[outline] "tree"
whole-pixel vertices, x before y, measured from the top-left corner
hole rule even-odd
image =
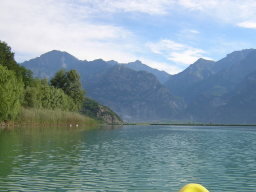
[[[4,42],[0,41],[0,64],[7,67],[9,69],[7,70],[12,70],[16,72],[17,74],[19,67],[19,66],[14,59],[14,54],[15,53],[11,52],[11,47],[9,46]]]
[[[26,88],[33,79],[32,75],[33,75],[32,71],[27,69],[23,66],[21,66],[17,63],[16,62],[14,58],[14,54],[15,53],[11,52],[11,47],[9,46],[4,42],[0,41],[0,63],[2,66],[6,66],[8,70],[12,70],[15,72],[15,76],[19,79],[19,78],[23,78],[22,79]]]
[[[77,110],[81,110],[81,108],[85,99],[85,96],[86,92],[82,89],[82,85],[80,81],[80,75],[76,72],[78,71],[74,70],[67,71],[64,69],[60,69],[62,70],[57,71],[55,75],[50,81],[51,85],[57,88],[61,88],[64,92],[66,94],[72,98],[75,104]]]
[[[16,72],[7,69],[7,67],[0,65],[0,121],[7,120],[11,120],[15,119],[19,111],[20,105],[20,100],[21,96],[23,93],[23,89],[24,85],[22,81],[21,80],[16,78],[15,73]]]
[[[22,104],[24,107],[35,108],[40,108],[42,105],[41,101],[42,95],[41,91],[42,83],[40,79],[36,78],[29,84],[31,85],[27,86],[24,92],[24,100]]]
[[[31,70],[27,69],[23,66],[21,66],[20,69],[21,74],[25,87],[26,87],[32,83],[33,81],[33,72]]]
[[[55,87],[48,84],[48,80],[46,78],[41,80],[42,79],[35,78],[33,82],[25,89],[24,96],[24,100],[22,105],[25,107],[36,108],[54,109],[58,109],[70,111],[77,111],[76,106],[72,98],[66,94],[65,94],[63,90],[59,88],[55,88]]]

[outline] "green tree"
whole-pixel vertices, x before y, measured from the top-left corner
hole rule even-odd
[[[65,94],[63,90],[59,88],[55,88],[54,86],[50,86],[47,79],[46,78],[41,80],[42,79],[35,78],[33,82],[26,88],[25,93],[23,105],[24,107],[37,108],[55,109],[59,109],[69,111],[74,111],[76,110],[76,106],[72,98],[66,94]]]
[[[23,93],[24,86],[23,82],[19,79],[16,78],[15,73],[14,71],[10,70],[7,69],[7,67],[0,65],[0,121],[7,120],[11,120],[15,119],[19,111],[20,107],[20,100],[21,96]]]
[[[14,54],[15,53],[11,52],[11,47],[9,46],[4,42],[0,41],[0,64],[7,67],[9,69],[7,70],[12,70],[14,71],[17,78],[22,78],[22,79],[24,83],[25,87],[31,83],[33,79],[32,75],[33,75],[32,71],[27,69],[23,66],[21,66],[18,64],[16,62],[14,58]]]
[[[9,46],[4,42],[0,41],[0,61],[1,65],[5,66],[9,69],[7,70],[12,70],[16,72],[16,73],[19,72],[19,66],[14,59],[14,54],[15,53],[11,52],[11,47]]]
[[[22,76],[25,87],[26,87],[32,83],[33,81],[33,72],[31,70],[27,69],[23,66],[20,67],[21,76]]]
[[[66,94],[72,98],[75,104],[76,108],[76,110],[81,110],[81,108],[84,102],[86,92],[82,89],[82,85],[80,81],[80,75],[76,72],[78,71],[74,70],[67,71],[64,69],[60,69],[62,70],[57,71],[55,75],[50,81],[51,85],[57,88],[61,88],[64,92]]]
[[[24,107],[35,108],[40,108],[42,105],[41,100],[42,94],[41,90],[42,84],[41,79],[37,78],[35,78],[30,84],[30,85],[26,87],[24,94],[24,100],[22,104]]]

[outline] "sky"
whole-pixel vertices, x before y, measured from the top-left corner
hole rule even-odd
[[[120,63],[126,63],[138,60],[151,67],[168,72],[170,74],[177,74],[200,58],[217,61],[234,51],[245,49],[256,48],[256,0],[250,0],[42,0],[0,0],[0,40],[7,43],[15,54],[15,58],[18,63],[37,57],[52,50],[66,51],[81,60],[91,61],[97,59],[102,59],[106,61],[114,60]]]

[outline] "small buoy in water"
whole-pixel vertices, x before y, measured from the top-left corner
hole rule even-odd
[[[206,188],[199,184],[191,183],[192,184],[188,184],[181,189],[180,192],[209,192]]]

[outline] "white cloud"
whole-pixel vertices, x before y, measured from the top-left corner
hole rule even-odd
[[[190,32],[196,34],[201,33],[199,31],[193,30],[187,30]]]
[[[240,27],[249,28],[256,29],[256,22],[254,21],[247,21],[243,22],[236,24]]]
[[[94,23],[85,18],[89,17],[87,12],[88,8],[83,6],[71,5],[64,1],[49,1],[51,0],[39,1],[26,0],[22,1],[13,1],[11,0],[0,3],[2,6],[0,14],[0,32],[1,40],[5,41],[12,47],[14,52],[19,53],[18,59],[29,59],[33,56],[36,56],[54,49],[66,51],[72,53],[76,56],[81,58],[82,54],[88,56],[88,59],[93,59],[103,57],[109,54],[115,55],[118,53],[123,54],[126,50],[125,44],[129,43],[129,39],[132,38],[133,34],[125,28],[109,24]],[[86,12],[83,16],[77,15],[77,13],[83,14],[81,13]],[[21,62],[21,60],[16,61]]]
[[[255,29],[256,22],[250,19],[256,17],[256,1],[254,0],[212,0],[203,1],[201,0],[178,0],[176,5],[181,7],[174,9],[183,10],[182,12],[186,15],[190,14],[191,16],[195,18],[197,17],[201,19],[205,19],[218,22],[218,23],[223,22],[226,24],[236,25],[240,27],[247,28],[251,28]]]
[[[116,1],[108,0],[81,0],[79,1],[86,6],[87,8],[89,4],[91,9],[92,8],[99,11],[99,10],[109,12],[137,12],[146,13],[152,15],[172,15],[178,12],[187,15],[190,11],[193,15],[196,12],[201,14],[205,17],[210,17],[214,19],[221,20],[227,22],[235,23],[244,21],[256,16],[256,4],[255,0],[243,0],[245,1],[237,0],[209,0],[205,1],[199,0],[114,0]]]
[[[162,55],[169,60],[173,61],[178,64],[181,64],[186,65],[194,63],[197,59],[204,57],[203,58],[211,59],[203,56],[204,52],[205,54],[206,52],[200,49],[196,48],[194,48],[185,44],[177,43],[173,41],[165,39],[155,43],[147,43],[146,46],[150,48],[153,53],[160,54]]]
[[[178,3],[179,4],[184,7],[189,9],[196,10],[203,10],[205,5],[204,2],[201,1],[201,2],[194,0],[179,0]]]
[[[146,13],[152,15],[162,15],[168,13],[168,9],[166,9],[166,7],[170,8],[175,4],[175,0],[114,0],[116,1],[108,0],[95,0],[93,1],[89,1],[92,5],[104,11],[113,12],[137,12]],[[83,0],[80,2],[88,3],[88,0],[83,1]]]
[[[201,53],[205,53],[205,52],[199,49],[193,49],[193,47],[190,51],[189,49],[183,51],[179,53],[180,52],[174,52],[170,53],[168,59],[177,63],[187,64],[188,65],[193,63],[197,60],[202,57]]]
[[[167,53],[163,53],[167,50],[167,51],[172,50],[183,50],[186,46],[183,44],[177,43],[173,41],[167,39],[163,39],[165,40],[162,40],[157,43],[151,43],[151,42],[146,44],[146,46],[150,48],[153,53],[161,54],[165,54]]]
[[[65,0],[46,0],[42,1],[38,0],[10,0],[6,1],[0,1],[0,37],[10,45],[18,58],[18,62],[29,59],[54,49],[68,52],[81,59],[93,60],[99,58],[106,60],[114,59],[120,62],[125,63],[136,60],[140,53],[147,55],[143,49],[144,41],[153,41],[146,38],[137,36],[140,29],[137,24],[137,31],[133,33],[132,21],[129,25],[121,24],[114,24],[116,17],[115,13],[122,14],[126,16],[135,12],[137,17],[141,13],[151,15],[146,19],[154,17],[153,21],[160,18],[165,18],[161,22],[171,19],[179,19],[181,14],[183,17],[190,16],[202,19],[208,18],[230,22],[240,27],[255,28],[255,23],[249,19],[256,17],[256,4],[255,0],[246,0],[242,1],[238,0],[210,0],[206,1],[198,0],[97,0],[79,0],[75,1]],[[162,55],[166,59],[184,65],[191,64],[197,59],[206,55],[205,51],[192,45],[194,42],[197,46],[198,39],[205,35],[199,27],[194,27],[189,26],[185,26],[182,34],[182,28],[179,38],[173,41],[166,39],[162,40],[157,43],[148,43],[147,46],[152,52],[158,54],[158,59]],[[152,57],[148,64],[163,70],[163,69],[171,73],[169,65]],[[174,67],[173,71],[178,71],[179,69]],[[177,42],[185,42],[190,45],[179,43]],[[141,32],[146,28],[141,28]],[[151,19],[145,22],[151,22]],[[162,38],[157,36],[153,38]]]

